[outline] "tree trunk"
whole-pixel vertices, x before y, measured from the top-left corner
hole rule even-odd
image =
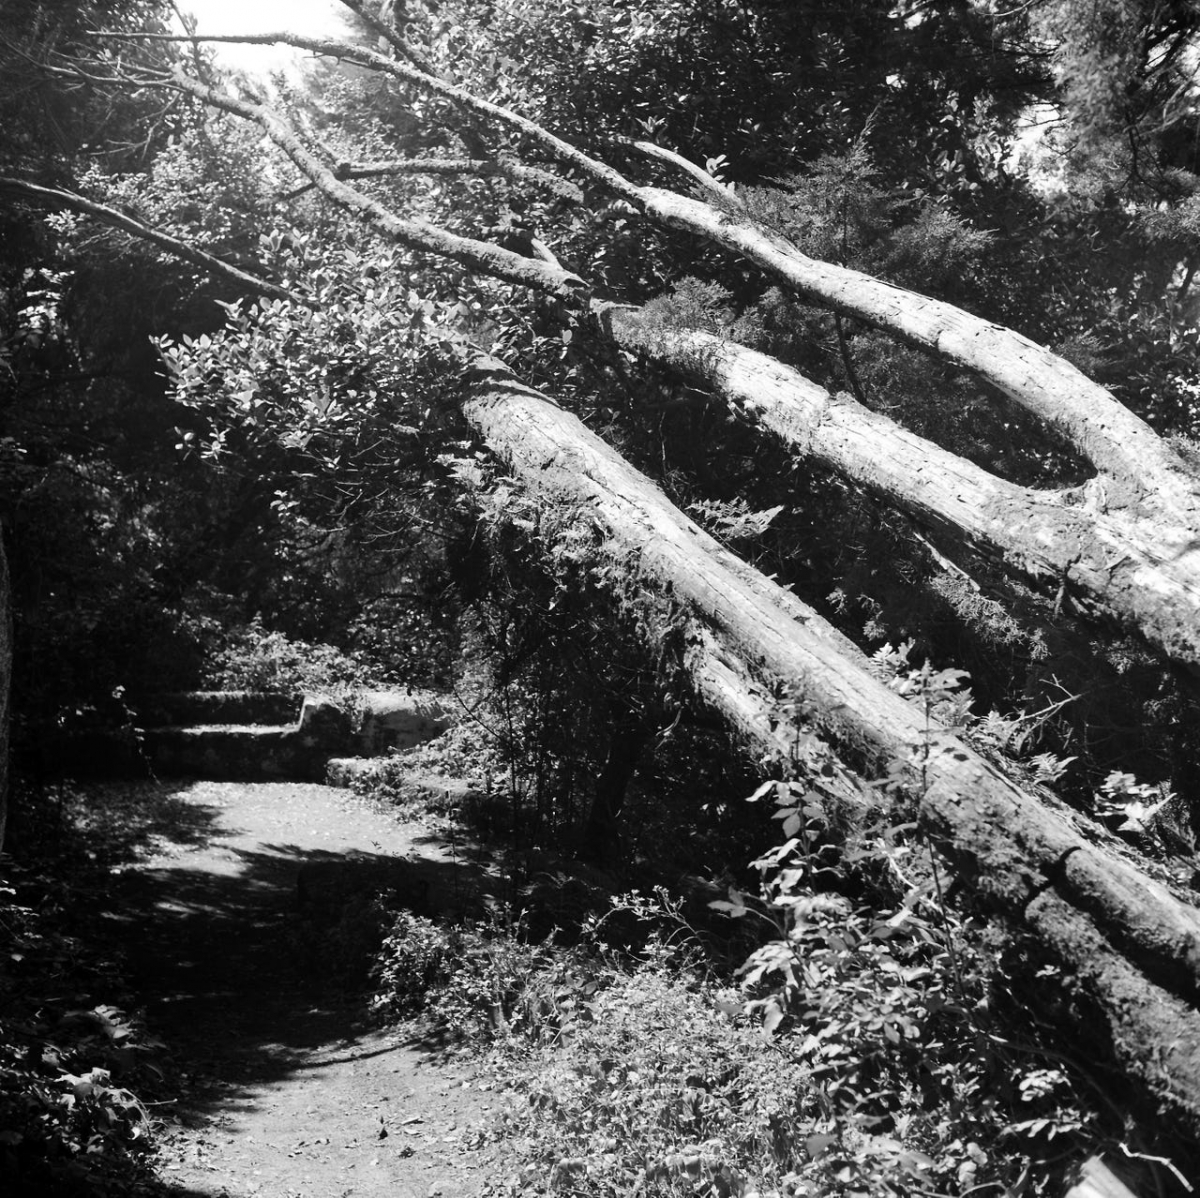
[[[1200,670],[1200,559],[1194,530],[1167,524],[1161,514],[1152,518],[1107,512],[1102,480],[1059,491],[1036,490],[1004,481],[844,395],[832,396],[827,390],[769,356],[701,331],[669,328],[645,320],[641,309],[597,304],[602,329],[618,344],[698,380],[727,405],[751,417],[796,453],[813,458],[913,517],[934,536],[940,549],[959,562],[975,554],[994,560],[1042,589],[1065,594],[1084,616],[1106,619],[1137,632],[1172,658]]]
[[[590,538],[600,570],[610,571],[625,591],[635,588],[650,617],[684,626],[687,669],[698,693],[765,759],[784,754],[796,743],[812,743],[812,730],[770,701],[771,686],[782,681],[799,689],[809,718],[844,763],[833,772],[833,790],[842,803],[868,804],[871,792],[859,780],[923,754],[923,767],[908,766],[908,781],[920,797],[921,818],[965,881],[1058,954],[1071,980],[1092,996],[1106,1012],[1116,1053],[1124,1068],[1200,1127],[1200,911],[1180,901],[1116,852],[1082,836],[1070,819],[1023,791],[951,732],[935,725],[871,674],[861,653],[812,609],[741,562],[669,503],[659,490],[571,416],[523,385],[494,359],[477,359],[471,372],[472,390],[463,410],[487,443],[547,510],[554,527]]]
[[[2,535],[0,535],[0,853],[4,848],[7,827],[9,780],[9,736],[11,687],[13,656],[13,627],[10,582]]]

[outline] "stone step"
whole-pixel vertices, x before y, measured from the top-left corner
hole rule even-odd
[[[211,725],[163,727],[144,730],[142,738],[143,753],[150,768],[159,776],[183,776],[217,780],[273,780],[322,781],[331,749],[317,738],[303,736],[297,724],[285,725]]]
[[[223,780],[289,780],[324,781],[329,760],[354,756],[376,757],[415,746],[439,735],[453,724],[451,704],[444,697],[429,693],[374,691],[356,696],[354,720],[334,701],[319,695],[302,696],[270,692],[192,692],[147,697],[133,707],[134,721],[126,728],[99,728],[44,735],[40,744],[48,772],[59,776],[114,777],[135,775],[184,776]]]
[[[274,780],[323,781],[328,759],[352,745],[355,736],[348,715],[329,699],[307,695],[295,724],[242,724],[228,723],[148,728],[142,734],[143,751],[152,771],[163,776],[190,776],[220,780]]]

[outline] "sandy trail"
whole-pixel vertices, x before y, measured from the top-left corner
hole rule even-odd
[[[478,1194],[495,1177],[494,1146],[482,1147],[481,1129],[500,1101],[462,1060],[449,1065],[416,1045],[357,1023],[363,1007],[337,976],[314,966],[315,947],[296,911],[296,878],[307,862],[346,862],[348,872],[394,867],[421,873],[426,891],[448,896],[477,880],[479,870],[428,830],[337,789],[315,785],[194,782],[157,787],[150,845],[114,879],[113,930],[122,942],[153,1033],[166,1042],[180,1068],[185,1096],[163,1141],[163,1171],[182,1195],[287,1198],[400,1198]]]

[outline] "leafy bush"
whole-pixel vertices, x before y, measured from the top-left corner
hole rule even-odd
[[[373,968],[376,981],[376,991],[372,1005],[377,1012],[386,1017],[402,1017],[417,1013],[425,1006],[428,995],[447,985],[453,976],[461,934],[429,919],[409,912],[401,912],[396,915]]]
[[[373,681],[361,664],[333,646],[293,640],[280,632],[267,630],[258,616],[248,624],[231,630],[208,667],[206,682],[215,689],[329,694],[336,698],[345,698]]]
[[[520,1083],[528,1094],[528,1109],[509,1118],[528,1164],[521,1183],[557,1192],[608,1195],[640,1193],[721,1196],[783,1190],[804,1158],[805,1109],[811,1089],[804,1067],[790,1061],[743,1016],[733,997],[680,968],[663,951],[629,973],[613,972],[587,1003],[588,1018],[576,1022],[559,1050],[547,1049],[520,1065]]]
[[[144,1037],[137,1022],[111,1003],[97,1002],[94,991],[112,994],[120,989],[115,972],[64,931],[62,917],[73,895],[54,879],[7,864],[5,884],[0,885],[0,1065],[0,1186],[13,1193],[94,1194],[150,1177],[147,1154],[153,1143],[153,1125],[136,1091],[155,1084],[159,1072],[148,1058],[155,1044]]]
[[[520,921],[512,921],[506,912],[493,907],[486,921],[476,926],[450,927],[407,912],[400,912],[387,935],[373,971],[378,981],[372,1007],[384,1017],[395,1018],[423,1012],[446,1039],[476,1042],[497,1038],[554,1039],[578,1011],[578,992],[595,986],[580,956],[548,945],[530,944],[523,939]]]

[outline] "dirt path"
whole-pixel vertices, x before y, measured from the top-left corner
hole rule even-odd
[[[342,790],[315,785],[196,782],[156,788],[149,834],[137,861],[114,876],[112,919],[146,1008],[151,1032],[165,1041],[184,1072],[185,1096],[164,1139],[163,1168],[180,1195],[287,1198],[397,1198],[477,1195],[495,1177],[494,1148],[482,1146],[481,1128],[500,1100],[463,1064],[450,1065],[397,1035],[363,1027],[361,998],[351,997],[338,972],[319,967],[342,934],[314,930],[313,915],[297,913],[298,874],[377,880],[382,871],[418,879],[421,893],[442,904],[473,883],[480,871],[424,826],[403,822]]]

